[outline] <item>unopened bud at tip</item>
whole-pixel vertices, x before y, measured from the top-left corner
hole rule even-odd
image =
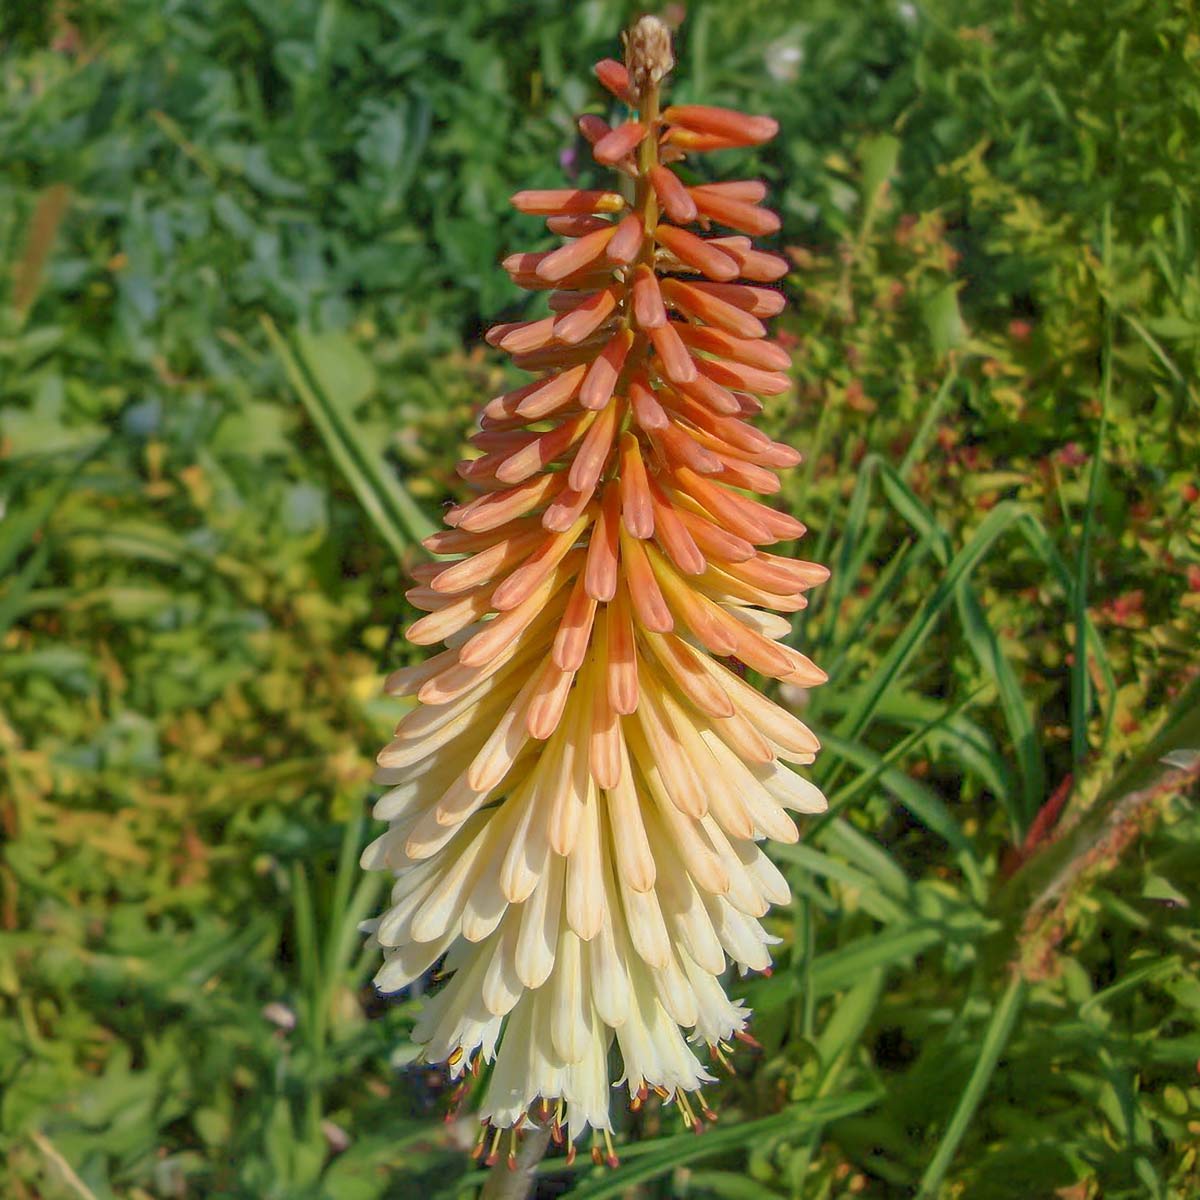
[[[674,65],[670,31],[660,18],[648,15],[641,18],[624,34],[625,64],[629,75],[631,99],[638,101],[647,90],[658,85],[672,69]]]

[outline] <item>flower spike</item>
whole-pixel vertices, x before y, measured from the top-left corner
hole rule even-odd
[[[491,1162],[524,1121],[551,1122],[555,1142],[572,1144],[589,1127],[605,1136],[595,1155],[612,1163],[610,1097],[614,1073],[636,1110],[654,1092],[697,1130],[716,1117],[700,1089],[714,1079],[695,1047],[727,1067],[731,1041],[746,1040],[747,1011],[720,982],[731,962],[744,972],[771,968],[763,916],[789,889],[758,843],[799,837],[789,813],[822,812],[825,797],[791,766],[811,764],[819,744],[808,728],[745,680],[746,669],[805,688],[824,682],[824,672],[782,640],[808,589],[828,578],[824,567],[767,551],[805,532],[799,521],[756,498],[779,491],[777,472],[800,459],[748,423],[766,397],[788,389],[788,356],[764,326],[785,301],[772,286],[787,264],[750,241],[780,227],[757,180],[686,186],[670,165],[691,154],[763,142],[777,132],[774,120],[696,104],[660,108],[660,87],[674,64],[668,32],[656,18],[642,18],[625,37],[625,61],[596,64],[598,81],[631,110],[624,121],[580,120],[596,162],[633,179],[633,190],[519,190],[511,202],[565,239],[556,250],[510,256],[503,264],[519,287],[548,293],[548,317],[496,326],[486,338],[537,378],[488,401],[460,476],[479,495],[450,509],[426,548],[454,558],[418,568],[409,599],[426,613],[407,630],[410,642],[447,648],[389,677],[388,692],[417,698],[379,758],[377,815],[390,826],[363,854],[364,868],[391,870],[396,880],[386,909],[366,926],[385,959],[374,980],[383,993],[401,990],[440,962],[448,980],[426,1005],[413,1037],[459,1081],[491,1064],[480,1116],[493,1133],[475,1148]]]

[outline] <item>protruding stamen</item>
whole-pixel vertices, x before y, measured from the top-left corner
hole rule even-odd
[[[613,1144],[612,1138],[608,1130],[604,1130],[603,1135],[606,1149],[605,1160],[607,1165],[611,1168],[615,1168],[619,1166],[620,1161]]]
[[[478,1160],[482,1154],[487,1131],[487,1125],[485,1121],[481,1126],[475,1143],[469,1155],[474,1159]]]
[[[484,1161],[487,1166],[493,1166],[498,1160],[499,1155],[498,1149],[503,1130],[497,1128],[494,1133],[490,1149],[487,1156]]]
[[[726,1053],[732,1053],[732,1048],[722,1042],[710,1047],[710,1052],[724,1070],[731,1076],[736,1075],[736,1069]]]

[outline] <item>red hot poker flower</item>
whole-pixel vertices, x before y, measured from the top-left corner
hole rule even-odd
[[[826,569],[766,549],[804,534],[803,524],[763,502],[798,455],[748,424],[766,396],[786,390],[788,356],[763,325],[784,303],[769,284],[786,273],[784,260],[754,248],[749,236],[778,229],[757,181],[686,186],[669,166],[688,153],[758,143],[775,134],[775,121],[696,104],[659,109],[660,84],[672,64],[665,27],[648,17],[629,33],[625,66],[608,59],[596,67],[601,83],[636,112],[613,128],[593,117],[586,126],[596,160],[633,179],[632,201],[616,189],[518,191],[512,203],[566,238],[551,252],[513,255],[503,264],[519,287],[549,293],[549,316],[495,327],[487,337],[537,378],[486,403],[474,443],[480,454],[458,468],[477,496],[451,509],[426,548],[453,560],[429,565],[408,598],[427,613],[406,632],[413,643],[447,649],[390,677],[388,691],[418,700],[379,757],[379,781],[389,787],[374,811],[390,828],[364,852],[363,866],[395,873],[390,903],[370,930],[385,954],[376,985],[395,992],[444,959],[449,981],[428,1004],[413,1036],[456,1076],[493,1064],[481,1115],[498,1131],[544,1115],[573,1141],[588,1125],[609,1134],[610,1047],[635,1106],[652,1090],[677,1104],[688,1125],[709,1111],[699,1089],[712,1078],[692,1047],[705,1044],[719,1061],[749,1015],[719,982],[729,962],[758,971],[771,964],[761,917],[790,893],[758,842],[799,836],[788,812],[821,812],[826,800],[791,766],[812,763],[819,742],[797,718],[768,700],[744,679],[744,668],[806,688],[824,682],[824,673],[781,639]]]

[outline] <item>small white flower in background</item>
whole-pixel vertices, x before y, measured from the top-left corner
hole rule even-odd
[[[321,1132],[332,1153],[342,1153],[351,1145],[351,1139],[349,1135],[344,1129],[328,1119],[323,1119],[320,1124]]]
[[[292,1031],[296,1025],[296,1015],[291,1009],[279,1002],[270,1002],[262,1008],[261,1015],[272,1024],[284,1031]]]
[[[797,42],[784,42],[774,42],[766,51],[764,57],[768,73],[776,80],[782,82],[796,81],[805,57],[804,48]]]

